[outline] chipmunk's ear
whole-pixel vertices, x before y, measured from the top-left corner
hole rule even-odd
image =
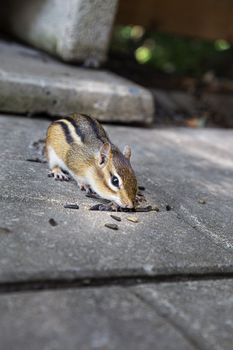
[[[123,155],[129,160],[130,160],[131,154],[131,150],[130,146],[126,145],[123,151]]]
[[[105,143],[101,146],[99,154],[99,166],[102,167],[106,165],[111,155],[111,147],[110,143]]]

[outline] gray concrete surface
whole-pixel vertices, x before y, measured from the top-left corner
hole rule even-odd
[[[155,310],[123,287],[111,287],[107,288],[87,288],[79,290],[54,291],[35,293],[0,295],[0,311],[3,316],[0,320],[1,349],[47,349],[67,350],[80,349],[149,349],[155,349],[155,344],[159,344],[159,349],[182,350],[192,350],[196,348],[184,336],[163,317],[159,316]]]
[[[133,164],[138,176],[139,182],[147,187],[146,195],[149,204],[158,204],[161,212],[137,213],[139,224],[130,223],[126,220],[127,214],[121,213],[122,221],[119,225],[121,229],[116,232],[104,227],[104,223],[112,221],[108,213],[88,211],[93,201],[80,192],[74,182],[66,183],[56,182],[47,176],[48,169],[46,164],[27,162],[26,159],[35,156],[37,152],[33,146],[34,142],[44,137],[48,125],[47,121],[1,116],[1,138],[3,142],[1,160],[1,198],[4,204],[1,209],[1,227],[12,230],[12,235],[3,235],[0,250],[0,261],[1,265],[0,278],[2,282],[45,279],[65,279],[113,276],[168,275],[176,274],[233,272],[233,266],[231,224],[231,216],[226,220],[223,212],[230,216],[232,205],[231,194],[228,190],[223,197],[224,186],[230,186],[230,179],[220,167],[215,169],[215,177],[225,179],[221,191],[212,179],[214,172],[211,167],[210,180],[206,176],[206,168],[202,166],[208,147],[204,144],[203,155],[196,159],[190,155],[191,139],[200,139],[200,131],[146,130],[137,128],[107,127],[114,142],[122,147],[126,142],[132,144],[133,154]],[[68,210],[62,206],[67,202],[78,202],[80,210],[76,211]],[[49,223],[51,217],[59,224],[53,228]],[[222,199],[217,221],[216,207]],[[177,144],[177,133],[183,138],[183,142]],[[197,202],[204,197],[208,202],[204,205]],[[222,162],[222,157],[218,158],[215,151],[212,157]],[[174,210],[166,211],[166,204],[170,205]],[[215,135],[215,131],[206,130],[207,134]],[[227,194],[228,203],[223,203]],[[191,177],[190,172],[195,172],[195,176]],[[211,229],[214,220],[217,224]],[[197,172],[197,163],[201,165]],[[207,188],[208,183],[214,189]]]
[[[219,350],[232,349],[233,341],[233,299],[232,295],[233,279],[220,279],[218,280],[194,281],[175,283],[162,283],[158,285],[144,285],[131,289],[132,293],[158,313],[160,316],[165,318],[172,324],[198,349],[210,349]]]
[[[138,223],[126,221],[127,213],[119,213],[122,219],[117,232],[104,227],[105,222],[114,222],[106,212],[91,212],[88,208],[96,202],[81,193],[74,182],[59,183],[47,177],[47,164],[30,162],[26,159],[41,157],[42,140],[49,122],[42,119],[30,119],[17,116],[0,115],[0,178],[1,182],[0,191],[0,336],[3,349],[22,347],[53,349],[75,348],[88,349],[122,348],[137,349],[176,349],[231,350],[233,341],[232,332],[233,234],[232,210],[233,204],[232,177],[233,173],[233,130],[203,129],[147,129],[119,126],[105,126],[112,139],[121,149],[126,143],[132,145],[132,162],[140,184],[146,187],[145,193],[148,203],[159,206],[160,212],[137,213]],[[68,210],[62,206],[67,202],[77,202],[80,210]],[[48,221],[52,218],[58,223],[53,227]],[[168,204],[172,210],[165,210]]]
[[[172,283],[146,284],[130,287],[125,286],[91,287],[76,289],[41,291],[14,293],[4,293],[0,295],[0,327],[1,349],[13,349],[23,348],[35,350],[40,349],[124,349],[132,349],[187,350],[192,349],[231,350],[233,341],[233,300],[232,296],[233,280],[216,280],[214,281],[199,281]]]
[[[39,48],[56,55],[66,61],[92,61],[96,64],[100,64],[105,60],[113,22],[116,10],[117,0],[96,0],[92,1],[84,0],[35,0],[31,1],[25,0],[9,0],[6,22],[6,29],[24,41]]]
[[[147,90],[125,79],[121,78],[114,74],[103,71],[92,70],[68,65],[58,62],[44,54],[32,49],[27,48],[13,43],[5,42],[0,42],[0,111],[9,112],[34,114],[47,113],[53,116],[72,112],[76,110],[83,112],[92,114],[100,120],[113,122],[117,121],[126,123],[135,122],[150,124],[153,119],[154,105],[151,93]]]

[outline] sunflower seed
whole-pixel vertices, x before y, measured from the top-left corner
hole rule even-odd
[[[36,157],[37,158],[30,158],[26,159],[26,161],[31,162],[42,163],[46,163],[46,161],[42,159],[40,159]]]
[[[113,219],[120,222],[121,220],[121,218],[117,216],[113,215],[110,215]]]
[[[79,209],[79,205],[75,204],[66,204],[65,203],[64,208],[73,209]]]
[[[105,226],[106,227],[114,230],[118,230],[118,225],[114,224],[110,224],[106,223]]]
[[[7,234],[11,233],[11,230],[7,228],[1,227],[0,228],[0,234]]]
[[[206,200],[204,199],[199,199],[198,202],[200,204],[206,204]]]
[[[49,221],[50,225],[53,226],[53,227],[58,225],[58,223],[52,218],[50,218]]]
[[[143,207],[139,207],[135,208],[135,211],[138,212],[148,212],[152,211],[152,207],[150,204],[149,206]]]
[[[128,219],[126,220],[136,223],[138,223],[138,218],[134,216],[130,216],[126,218]]]

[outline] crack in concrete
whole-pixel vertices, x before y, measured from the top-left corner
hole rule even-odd
[[[181,219],[183,223],[187,224],[189,227],[193,228],[196,232],[200,233],[204,233],[206,238],[213,242],[228,252],[233,249],[233,244],[228,241],[229,240],[224,239],[221,237],[216,233],[207,229],[205,225],[198,219],[198,217],[191,214],[188,209],[186,209],[181,203],[180,205],[180,209],[176,210],[174,209],[176,206],[173,199],[172,198],[166,191],[160,188],[160,193],[162,193],[163,197],[161,201],[162,202],[166,203],[165,199],[163,198],[167,198],[167,201],[173,209],[172,209],[179,219]],[[147,181],[155,186],[156,184],[152,179],[148,177]]]
[[[180,205],[181,214],[179,211],[179,215],[183,214],[183,215],[179,217],[187,224],[200,233],[205,233],[207,237],[211,239],[213,241],[218,245],[220,243],[222,248],[226,250],[231,249],[232,251],[233,247],[233,244],[231,243],[227,240],[222,238],[222,237],[206,228],[206,226],[202,223],[200,221],[197,216],[195,216],[188,211],[183,205]]]
[[[191,327],[187,327],[187,324],[191,324],[190,323],[185,314],[179,309],[179,313],[177,310],[172,304],[162,298],[161,294],[155,291],[144,287],[143,290],[144,295],[140,291],[135,291],[131,290],[131,293],[137,297],[140,301],[154,309],[157,314],[168,322],[190,345],[196,349],[205,350],[213,349],[220,350],[215,347],[215,344],[206,344],[206,340],[201,333]]]
[[[115,286],[130,287],[148,284],[152,284],[156,285],[166,283],[182,283],[194,281],[200,281],[233,280],[233,272],[228,273],[225,272],[221,273],[191,274],[168,275],[152,276],[145,276],[141,275],[135,276],[113,277],[112,276],[108,277],[63,279],[39,280],[32,281],[28,280],[12,282],[0,282],[0,294],[10,293],[39,291],[50,290],[75,289],[84,288],[102,288]]]

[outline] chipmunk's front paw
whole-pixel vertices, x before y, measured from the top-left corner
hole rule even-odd
[[[90,185],[85,184],[81,183],[78,183],[78,185],[81,191],[86,191],[86,193],[89,193],[87,194],[92,193],[93,193],[91,189]]]
[[[87,187],[88,186],[82,183],[78,182],[78,186],[81,191],[86,191]]]
[[[55,180],[60,181],[69,181],[70,179],[69,175],[64,174],[62,171],[62,170],[56,168],[56,169],[51,170],[48,174],[49,177],[53,177]]]
[[[78,185],[81,191],[85,191],[87,194],[91,194],[95,195],[96,194],[92,189],[90,185],[81,183],[78,182]]]
[[[87,194],[92,195],[97,195],[95,191],[93,191],[93,189],[89,186],[90,187],[86,189]]]

